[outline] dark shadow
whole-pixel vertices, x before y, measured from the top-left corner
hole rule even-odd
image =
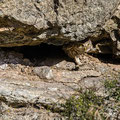
[[[1,48],[0,53],[0,65],[5,64],[20,64],[28,66],[52,66],[57,64],[65,60],[70,62],[74,62],[73,59],[69,58],[64,52],[62,49],[62,46],[57,46],[45,44],[40,44],[42,45],[34,46],[27,46],[17,47],[5,48]],[[95,55],[95,54],[91,56],[98,58],[101,62],[115,64],[120,64],[120,59],[118,58],[117,58],[111,54],[99,54]],[[29,62],[30,60],[30,64]]]
[[[5,61],[7,62],[3,61],[4,62],[8,64],[20,64],[27,65],[31,66],[25,62],[24,64],[24,59],[29,59],[32,64],[32,66],[44,66],[42,65],[48,66],[52,66],[64,60],[68,61],[72,61],[72,59],[71,59],[66,55],[62,49],[62,46],[57,46],[45,44],[40,44],[42,45],[34,46],[25,46],[19,47],[5,48],[1,48],[1,49],[5,54],[5,59],[9,59],[10,55],[9,54],[13,53],[14,55],[13,60],[14,58],[13,62],[12,60]],[[17,62],[14,62],[16,58],[16,60],[18,59],[22,59]],[[19,53],[23,55],[23,58],[20,58],[20,57]]]
[[[105,63],[116,64],[120,65],[120,58],[119,58],[116,56],[112,54],[95,54],[97,55],[93,54],[92,55],[92,56],[98,58],[101,62]]]

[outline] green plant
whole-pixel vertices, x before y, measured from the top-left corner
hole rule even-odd
[[[65,105],[64,106],[64,109],[65,107],[63,115],[67,116],[69,120],[94,120],[96,118],[100,118],[98,119],[102,120],[103,117],[101,113],[102,108],[103,98],[98,96],[96,96],[94,92],[90,90],[85,90],[87,91],[83,92],[76,96],[71,97],[69,100],[68,99]]]
[[[109,95],[108,94],[109,99],[111,97],[118,101],[120,101],[120,82],[117,80],[106,80],[104,86],[105,84],[106,91]]]
[[[103,96],[98,96],[94,93],[96,92],[95,89],[88,89],[85,91],[84,91],[81,89],[76,91],[80,94],[75,95],[68,99],[64,105],[63,104],[64,112],[63,110],[62,115],[66,116],[68,119],[69,120],[108,120],[111,116],[111,112],[108,111],[112,111],[112,116],[114,119],[118,119],[117,113],[118,114],[119,114],[120,108],[120,82],[117,80],[105,80],[104,84],[106,95],[107,93],[107,98],[106,96],[102,97]],[[115,115],[116,113],[116,117]]]

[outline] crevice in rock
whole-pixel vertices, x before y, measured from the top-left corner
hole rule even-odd
[[[48,66],[52,66],[58,63],[63,60],[72,61],[71,58],[70,58],[66,55],[62,49],[62,46],[58,46],[50,45],[44,43],[42,44],[41,44],[37,46],[30,46],[14,47],[7,48],[5,47],[0,49],[3,51],[7,54],[9,54],[11,52],[15,52],[15,53],[17,57],[17,53],[19,53],[21,54],[18,54],[18,58],[20,58],[20,55],[23,55],[23,58],[20,59],[27,59],[31,61],[33,63],[32,66],[40,66],[44,65]],[[10,62],[9,60],[8,62]]]
[[[54,10],[58,16],[58,10],[57,10],[59,6],[60,5],[59,0],[53,0],[54,4]]]
[[[60,62],[65,60],[69,62],[73,62],[75,61],[66,54],[65,53],[62,48],[62,46],[49,45],[44,43],[41,44],[36,46],[30,46],[14,47],[7,48],[5,47],[0,49],[5,52],[6,59],[9,59],[9,55],[13,55],[13,56],[18,58],[19,59],[16,63],[14,60],[10,60],[4,62],[7,64],[20,64],[32,66],[51,66],[55,65]],[[90,53],[92,54],[88,54],[94,57],[99,59],[101,61],[105,63],[119,64],[119,58],[118,58],[111,53],[112,54],[96,54]],[[25,61],[23,60],[28,60],[28,64],[27,61],[23,62]],[[29,60],[31,63],[33,64],[29,64]],[[24,57],[21,57],[22,56]]]
[[[107,64],[111,64],[118,65],[120,64],[120,59],[114,55],[112,54],[95,54],[97,55],[93,54],[91,55],[96,58],[97,58],[102,62]]]

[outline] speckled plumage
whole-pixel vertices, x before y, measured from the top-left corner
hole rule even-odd
[[[91,41],[89,39],[88,41],[83,43],[79,42],[71,43],[64,46],[63,49],[67,55],[71,58],[75,60],[75,62],[79,65],[83,64],[81,63],[82,57],[85,53],[89,53],[90,52],[94,49]]]

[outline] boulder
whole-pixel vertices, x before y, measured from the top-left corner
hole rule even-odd
[[[106,21],[110,19],[116,10],[120,2],[120,0],[93,0],[59,0],[7,0],[0,0],[0,46],[3,47],[23,46],[24,45],[37,45],[41,43],[44,43],[58,45],[62,45],[71,41],[81,41],[93,35],[97,31],[98,36],[104,28],[102,27],[105,25]]]

